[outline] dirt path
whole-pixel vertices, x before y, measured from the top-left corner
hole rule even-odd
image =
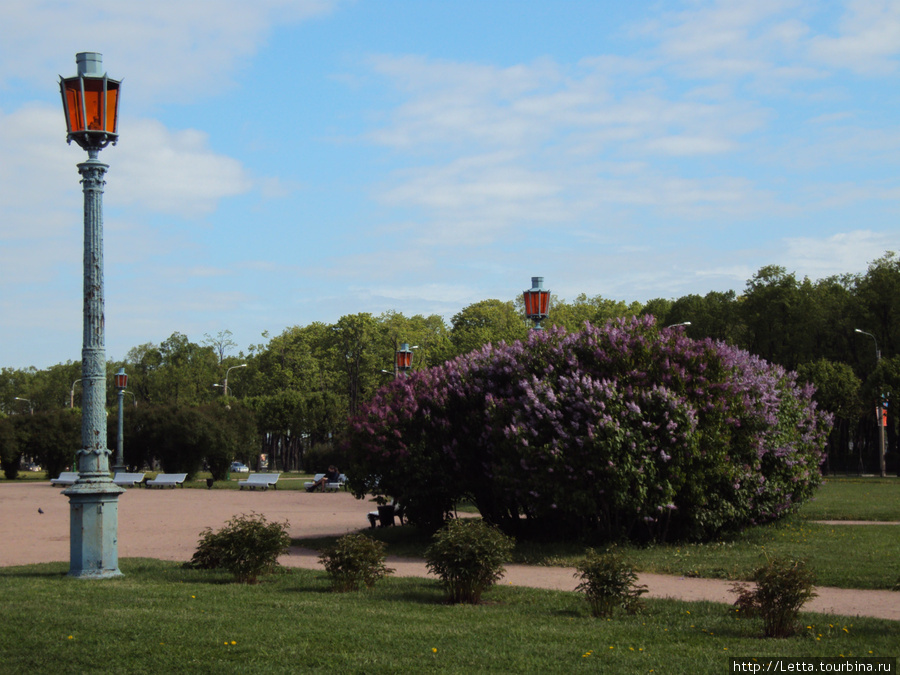
[[[366,513],[373,509],[370,502],[357,500],[347,493],[308,494],[301,491],[251,491],[176,489],[160,490],[130,489],[119,498],[119,558],[144,557],[180,561],[188,560],[195,550],[200,532],[208,526],[216,530],[234,515],[253,512],[261,513],[271,520],[288,521],[291,537],[339,535],[367,526]],[[0,483],[0,567],[69,560],[69,502],[60,489],[41,483]],[[900,592],[842,589],[818,587],[818,595],[803,608],[807,611],[882,618],[900,621]],[[648,596],[732,603],[735,597],[729,591],[732,582],[641,573],[639,582],[648,586]],[[540,588],[573,591],[576,585],[573,569],[567,568],[509,565],[502,583]],[[317,553],[308,549],[294,548],[281,561],[287,566],[320,569]],[[429,576],[422,560],[392,559],[388,562],[398,576]]]

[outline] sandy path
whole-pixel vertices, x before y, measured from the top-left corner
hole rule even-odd
[[[195,550],[200,532],[207,527],[217,529],[235,514],[258,512],[272,520],[288,522],[291,537],[344,534],[367,526],[366,513],[374,508],[370,502],[357,500],[346,492],[308,494],[302,491],[253,491],[174,489],[160,490],[130,489],[119,498],[119,558],[148,557],[175,561],[188,560]],[[60,489],[41,483],[0,483],[0,567],[69,560],[69,502]],[[818,595],[803,608],[808,611],[883,618],[900,621],[900,592],[841,589],[818,587]],[[641,573],[639,582],[648,585],[648,596],[732,603],[735,597],[729,591],[732,582]],[[576,585],[573,569],[564,568],[509,565],[503,583],[533,587],[573,591]],[[281,562],[288,566],[318,569],[320,565],[315,551],[295,548]],[[398,576],[428,576],[424,563],[418,560],[390,559],[389,564]]]

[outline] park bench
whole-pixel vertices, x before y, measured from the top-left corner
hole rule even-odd
[[[174,487],[178,486],[182,487],[187,475],[186,473],[176,474],[171,474],[161,473],[154,479],[147,480],[145,483],[145,487]]]
[[[338,481],[332,481],[324,483],[324,490],[329,491],[334,491],[339,490],[344,487],[347,479],[344,474],[340,474]],[[308,489],[314,485],[326,475],[323,473],[317,473],[312,481],[306,481],[303,486]]]
[[[144,480],[145,473],[116,472],[113,478],[114,484],[121,487],[132,487],[139,486]]]
[[[247,488],[252,489],[258,488],[265,490],[271,487],[277,490],[277,482],[281,474],[279,473],[257,473],[251,475],[245,480],[239,481],[239,489]]]
[[[69,486],[74,484],[79,479],[79,472],[61,472],[58,478],[51,479],[51,485]]]

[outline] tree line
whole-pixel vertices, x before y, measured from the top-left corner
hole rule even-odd
[[[331,325],[319,322],[293,326],[274,336],[263,333],[263,342],[239,350],[228,329],[195,342],[177,331],[160,344],[148,343],[132,348],[121,361],[108,361],[110,417],[115,420],[116,393],[112,375],[122,367],[128,375],[125,449],[127,461],[178,461],[179,451],[153,448],[151,419],[166,419],[152,410],[200,409],[222,428],[231,410],[240,419],[240,442],[227,445],[236,457],[253,465],[265,453],[279,470],[318,469],[321,463],[339,460],[336,440],[344,433],[348,418],[395,376],[394,355],[403,342],[414,348],[413,370],[427,369],[490,343],[522,341],[532,326],[525,318],[522,298],[512,300],[487,299],[464,307],[448,322],[438,315],[408,317],[399,312],[347,314]],[[896,409],[890,402],[900,385],[900,258],[892,251],[868,264],[867,270],[814,280],[802,278],[780,266],[763,266],[747,281],[742,293],[732,291],[630,302],[583,294],[571,300],[553,297],[545,327],[559,326],[572,333],[588,323],[600,326],[615,318],[652,315],[660,327],[681,324],[688,338],[720,340],[798,373],[800,380],[814,384],[817,404],[835,417],[827,452],[826,471],[878,470],[878,433],[874,411],[880,399],[888,404],[887,438],[889,470],[898,470]],[[70,361],[42,369],[0,368],[0,456],[8,466],[21,456],[33,456],[50,441],[29,441],[28,428],[39,418],[46,431],[50,416],[63,420],[80,406],[80,362]],[[246,436],[246,414],[254,421],[256,436]],[[78,433],[66,452],[81,445]],[[115,432],[107,438],[115,445]]]

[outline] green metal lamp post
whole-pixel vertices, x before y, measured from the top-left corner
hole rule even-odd
[[[123,447],[124,434],[123,431],[124,409],[124,395],[127,384],[127,375],[124,370],[124,368],[120,368],[114,377],[117,391],[118,405],[117,434],[117,446],[116,463],[112,468],[114,473],[119,472],[125,472],[127,468],[124,462]]]
[[[112,482],[109,473],[106,421],[106,361],[104,326],[103,233],[102,199],[105,173],[108,167],[98,160],[99,150],[117,142],[117,118],[120,82],[109,78],[102,70],[102,54],[90,52],[76,54],[77,76],[60,79],[60,87],[67,128],[67,143],[74,141],[88,153],[88,160],[77,165],[82,181],[84,200],[84,282],[82,372],[83,401],[82,408],[82,446],[77,452],[79,479],[63,492],[70,500],[70,577],[94,579],[121,577],[118,567],[117,533],[118,525],[118,495],[125,491]]]
[[[524,291],[525,317],[534,322],[533,330],[542,330],[541,321],[547,317],[548,313],[550,298],[550,291],[543,289],[543,277],[532,277],[532,288]]]

